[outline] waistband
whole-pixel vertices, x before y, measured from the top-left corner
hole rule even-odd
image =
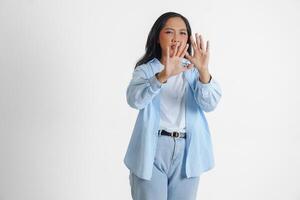
[[[158,135],[164,135],[173,137],[178,138],[186,138],[186,133],[182,132],[178,132],[176,131],[172,132],[168,132],[164,130],[158,130]]]

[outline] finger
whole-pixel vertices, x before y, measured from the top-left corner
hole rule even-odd
[[[209,41],[208,39],[206,46],[206,52],[209,52]]]
[[[186,67],[182,67],[180,71],[183,72],[187,71],[189,69]]]
[[[183,46],[183,42],[182,44],[181,42],[178,48],[178,51],[176,56],[180,56],[181,55],[183,50],[184,50],[185,46]]]
[[[190,37],[190,41],[194,50],[195,48],[196,50],[197,46],[194,39],[192,35]]]
[[[176,45],[174,52],[172,56],[172,57],[177,55],[177,54],[179,47],[179,42],[177,42]]]
[[[185,48],[183,50],[180,55],[181,58],[183,58],[188,49],[189,45],[190,44],[186,44]]]
[[[195,35],[197,47],[201,49],[201,47],[200,44],[201,46],[200,41],[199,35],[197,32]]]
[[[183,72],[188,70],[189,69],[188,66],[185,66],[180,69],[182,72]]]
[[[204,44],[202,36],[203,35],[199,35],[200,43],[200,49],[204,50]]]
[[[188,65],[187,68],[188,69],[192,69],[194,67],[194,63],[193,65],[192,63]]]
[[[191,56],[188,52],[185,52],[185,55],[187,59],[191,61],[192,57]]]

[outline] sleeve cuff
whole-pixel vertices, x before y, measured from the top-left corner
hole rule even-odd
[[[151,87],[154,92],[158,90],[162,87],[162,83],[157,79],[155,75],[149,79],[149,82]]]
[[[197,82],[196,87],[201,88],[203,90],[205,90],[211,87],[212,87],[215,82],[212,76],[210,74],[210,79],[208,83],[202,83],[199,78],[199,76]]]
[[[212,78],[211,74],[210,73],[210,78],[208,82],[209,83],[205,83],[201,82],[199,77],[198,78],[198,82],[200,82],[200,83],[206,85],[204,84],[209,84],[211,82]]]

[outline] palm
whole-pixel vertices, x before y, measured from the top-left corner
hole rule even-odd
[[[204,43],[202,38],[201,35],[199,37],[197,33],[196,36],[196,43],[194,40],[192,36],[191,37],[191,41],[193,49],[193,55],[191,55],[187,52],[186,51],[186,56],[198,69],[198,70],[202,71],[203,70],[207,70],[208,66],[209,56],[209,43],[207,40],[206,48],[204,47]]]
[[[180,59],[182,58],[178,56],[173,56],[175,57],[167,57],[166,66],[167,64],[168,68],[166,70],[167,73],[171,75],[169,76],[173,76],[177,74],[178,74],[183,71],[183,67],[182,67]]]
[[[166,66],[165,71],[168,77],[176,75],[182,72],[192,68],[194,66],[191,64],[187,66],[189,67],[183,67],[181,61],[181,60],[184,56],[186,53],[188,48],[188,44],[186,44],[185,48],[183,45],[179,50],[179,46],[177,43],[176,47],[173,52],[173,55],[170,56],[170,49],[171,48],[167,47],[167,53]]]

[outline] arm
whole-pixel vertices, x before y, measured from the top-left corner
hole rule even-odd
[[[196,75],[195,82],[196,82],[193,89],[194,93],[194,96],[197,103],[205,112],[208,112],[213,111],[216,107],[222,95],[222,93],[221,89],[219,85],[214,78],[210,75],[210,80],[208,83],[204,83],[200,81],[200,78],[198,70],[195,69],[195,77]]]
[[[194,97],[197,103],[205,112],[209,112],[215,109],[220,99],[222,94],[221,89],[219,85],[211,76],[208,71],[208,62],[210,53],[209,52],[209,42],[206,43],[206,49],[204,46],[204,42],[201,35],[196,34],[196,43],[191,34],[190,40],[194,51],[193,57],[187,51],[186,56],[188,60],[195,65],[194,73],[195,77],[193,84]]]
[[[127,102],[132,108],[139,109],[143,109],[146,105],[152,101],[153,97],[157,95],[159,92],[162,85],[162,84],[157,78],[155,75],[149,78],[146,75],[145,69],[146,65],[141,65],[136,68],[133,73],[132,78],[127,89],[126,94]]]

